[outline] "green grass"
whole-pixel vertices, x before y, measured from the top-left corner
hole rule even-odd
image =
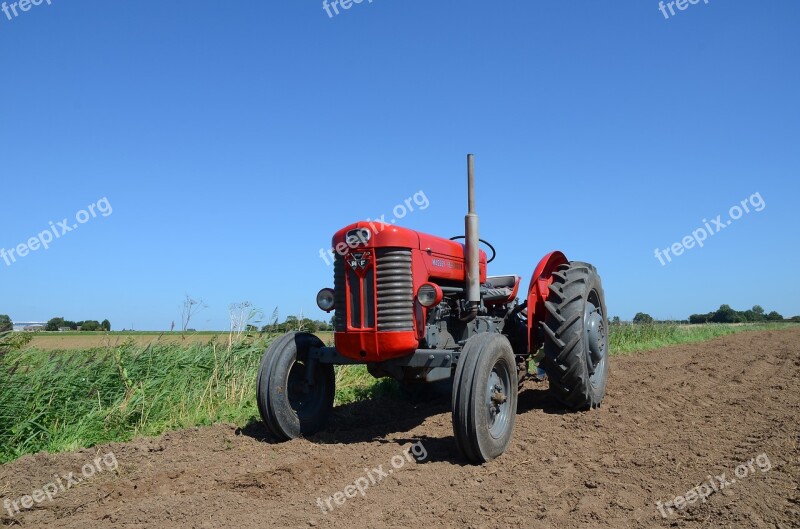
[[[155,435],[169,430],[224,421],[241,422],[256,413],[253,395],[255,375],[265,343],[243,343],[230,349],[214,343],[184,346],[165,344],[141,347],[131,341],[120,346],[82,351],[44,352],[33,349],[6,353],[0,366],[0,462],[9,461],[24,454],[45,450],[53,452],[73,449],[105,442],[127,440],[137,435]]]
[[[148,346],[138,345],[132,337],[119,346],[82,350],[50,352],[24,348],[0,353],[0,463],[11,461],[23,455],[43,451],[55,452],[72,450],[102,443],[129,440],[140,435],[150,436],[177,429],[223,422],[244,425],[258,416],[254,395],[256,373],[268,339],[247,339],[228,347],[210,337],[208,343],[194,344],[154,343]],[[610,331],[611,353],[626,353],[680,343],[700,341],[747,330],[785,328],[787,324],[681,326],[668,324],[613,326]],[[364,366],[340,366],[336,372],[336,405],[384,395],[397,395],[398,384],[391,380],[374,380]]]
[[[782,329],[795,324],[785,323],[767,323],[737,324],[733,325],[725,324],[681,325],[666,323],[653,323],[655,324],[635,325],[627,324],[611,326],[609,334],[609,349],[612,355],[630,353],[655,349],[670,345],[705,341],[719,337],[746,331],[759,330]]]
[[[262,354],[270,341],[266,339],[239,343],[230,349],[215,342],[193,345],[159,344],[143,347],[130,341],[118,347],[70,351],[46,352],[35,349],[8,352],[0,358],[0,464],[30,453],[67,451],[107,442],[129,440],[139,435],[157,435],[166,431],[221,422],[244,424],[259,415],[254,398],[255,379]],[[364,366],[337,366],[337,405],[396,392],[396,381],[373,379]]]

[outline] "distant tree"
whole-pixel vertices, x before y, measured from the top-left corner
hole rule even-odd
[[[5,332],[13,330],[13,323],[11,319],[8,315],[0,315],[0,332]]]
[[[77,330],[78,326],[76,322],[68,320],[64,320],[62,327],[68,327],[72,330]]]
[[[109,320],[108,319],[104,319],[101,323],[101,329],[107,332],[111,331],[111,325]]]
[[[300,330],[300,322],[296,316],[291,315],[288,316],[283,324],[284,332],[288,332],[294,330]]]
[[[766,319],[769,321],[783,321],[783,316],[776,311],[773,311],[768,314],[767,313]]]
[[[800,315],[799,315],[791,318],[791,321],[794,322],[800,322]]]
[[[617,326],[621,325],[621,321],[619,316],[615,316],[612,318],[611,325],[613,325]]]
[[[759,305],[754,305],[751,310],[755,313],[763,316],[765,313],[764,309]]]
[[[635,315],[633,319],[633,323],[638,324],[649,324],[655,322],[651,315],[644,313],[640,312]]]
[[[692,324],[703,324],[708,322],[709,316],[708,314],[692,314],[689,318],[689,323]]]
[[[744,321],[744,317],[739,315],[739,313],[726,304],[724,304],[711,316],[710,321],[714,323],[736,323]]]
[[[49,320],[46,325],[45,330],[48,331],[58,331],[60,327],[64,327],[65,321],[63,317],[56,317]]]
[[[81,331],[86,331],[91,332],[101,330],[101,324],[95,320],[90,320],[82,322],[81,326]]]

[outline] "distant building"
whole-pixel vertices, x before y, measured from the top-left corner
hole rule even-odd
[[[44,331],[46,328],[46,324],[36,324],[32,325],[28,325],[24,327],[23,326],[23,331],[26,332],[33,332]]]
[[[71,327],[59,327],[59,332],[67,332],[72,331]]]
[[[38,327],[33,330],[43,330],[47,326],[46,322],[15,322],[13,326],[13,331],[18,332],[28,331],[32,330],[27,327]],[[41,326],[41,329],[37,328]]]

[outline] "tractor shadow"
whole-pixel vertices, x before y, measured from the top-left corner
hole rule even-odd
[[[427,394],[414,396],[381,397],[345,405],[335,408],[330,428],[312,437],[312,441],[324,444],[335,443],[375,443],[388,444],[404,447],[421,442],[423,457],[417,457],[417,464],[425,464],[433,462],[446,462],[464,467],[470,464],[459,454],[453,434],[437,437],[423,434],[413,436],[403,435],[436,415],[447,414],[451,411],[450,396]],[[399,432],[400,436],[386,437]]]
[[[329,427],[315,436],[313,440],[322,443],[351,443],[379,441],[391,434],[408,431],[420,425],[431,416],[449,412],[450,408],[449,397],[440,396],[423,401],[413,398],[399,396],[395,397],[380,397],[356,402],[336,407]]]
[[[560,415],[576,413],[565,406],[557,400],[547,388],[547,384],[535,383],[534,388],[528,385],[520,390],[518,398],[517,414],[523,414],[535,410],[541,410],[543,413]]]
[[[462,466],[470,464],[458,454],[454,437],[450,435],[443,437],[432,437],[427,435],[386,438],[393,434],[407,432],[420,425],[432,416],[450,412],[450,396],[429,397],[424,400],[403,396],[381,396],[335,407],[328,428],[308,438],[313,443],[328,444],[382,443],[404,446],[420,442],[424,448],[425,458],[418,458],[418,465],[433,462],[446,462]],[[243,427],[237,430],[237,434],[252,438],[260,442],[275,444],[283,442],[273,436],[258,417],[254,417]]]
[[[471,466],[459,453],[452,434],[442,437],[434,437],[427,435],[394,437],[388,440],[389,435],[411,431],[435,415],[451,413],[450,396],[428,396],[422,399],[401,395],[375,397],[335,407],[328,428],[308,438],[311,442],[321,444],[385,443],[401,446],[422,442],[427,457],[418,460],[418,465],[434,462],[446,462],[460,466]],[[574,413],[557,401],[547,389],[547,384],[527,384],[519,393],[517,415],[524,414],[536,410],[549,414],[569,414]],[[247,425],[239,429],[237,433],[271,445],[282,442],[274,437],[258,418],[254,416]]]

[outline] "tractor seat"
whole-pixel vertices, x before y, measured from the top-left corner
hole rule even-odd
[[[482,285],[481,290],[482,298],[485,304],[493,305],[510,303],[516,298],[520,283],[522,277],[514,275],[506,275],[502,276],[495,276],[487,277],[486,282]]]

